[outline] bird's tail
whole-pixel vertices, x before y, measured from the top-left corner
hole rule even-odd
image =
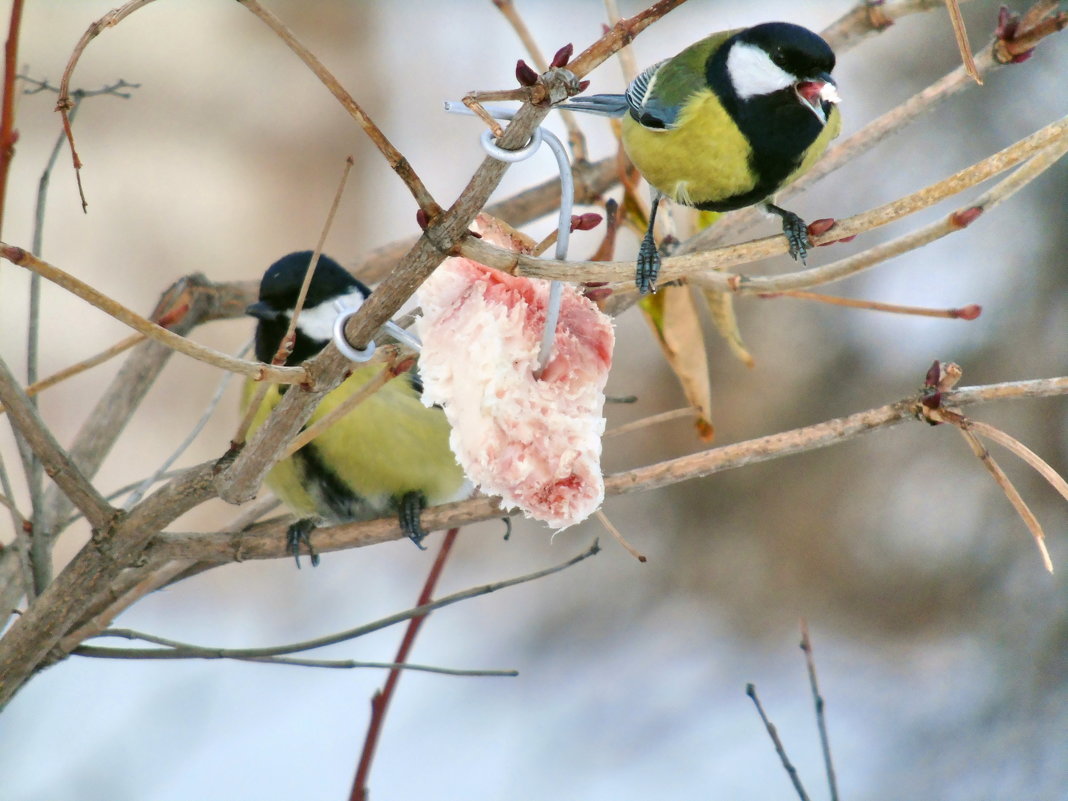
[[[557,108],[572,111],[577,111],[613,117],[622,117],[628,110],[629,106],[625,94],[599,94],[580,97],[557,104]]]

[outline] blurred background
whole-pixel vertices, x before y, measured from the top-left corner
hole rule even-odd
[[[518,679],[404,675],[383,735],[370,785],[373,798],[783,799],[794,792],[743,689],[754,682],[813,798],[827,796],[797,624],[805,616],[812,631],[842,795],[851,799],[1064,799],[1068,794],[1068,510],[1052,489],[1008,454],[994,452],[1047,529],[1058,575],[1046,575],[1024,525],[956,432],[914,424],[813,452],[607,502],[605,511],[650,561],[639,565],[591,522],[559,534],[522,520],[507,543],[498,522],[465,529],[439,588],[442,594],[560,563],[600,536],[604,552],[564,573],[442,610],[423,628],[412,661],[450,667],[519,669]],[[352,266],[364,252],[415,232],[415,203],[354,123],[315,78],[254,16],[232,1],[187,0],[149,5],[89,45],[71,86],[93,90],[121,78],[141,85],[129,100],[101,96],[84,102],[75,125],[89,209],[83,215],[65,149],[52,176],[42,256],[143,314],[178,277],[200,270],[215,280],[254,280],[281,254],[314,246],[347,155],[357,162],[325,251]],[[739,301],[737,314],[757,367],[740,365],[714,333],[708,336],[718,445],[776,432],[898,400],[917,390],[933,358],[959,362],[969,384],[1062,375],[1068,370],[1068,164],[1062,163],[967,230],[827,290],[851,296],[937,307],[983,304],[977,322],[921,319],[822,306],[792,299]],[[334,671],[222,662],[113,662],[73,657],[36,677],[0,717],[0,796],[6,799],[346,798],[381,671]],[[441,102],[473,90],[512,87],[515,60],[527,54],[489,0],[382,2],[266,0],[372,115],[445,206],[452,202],[482,159],[477,122],[441,112]],[[297,571],[289,560],[228,565],[154,594],[122,615],[115,624],[199,644],[235,647],[293,642],[347,628],[413,605],[432,557],[401,542],[326,556],[320,568]],[[999,70],[789,204],[804,217],[848,216],[914,191],[1016,141],[1066,113],[1068,41],[1062,33],[1024,64]],[[944,10],[910,17],[841,57],[837,71],[846,136],[956,67],[960,60]],[[106,492],[142,477],[183,439],[218,386],[218,372],[180,356],[173,359],[97,477]],[[854,6],[847,0],[814,3],[690,0],[634,43],[638,65],[649,65],[714,30],[781,18],[820,30]],[[685,404],[638,312],[620,317],[609,394],[639,396],[636,405],[608,408],[608,427]],[[3,240],[29,248],[37,181],[61,128],[53,93],[19,98],[17,147],[4,222]],[[57,83],[75,42],[114,0],[28,2],[18,60],[28,75]],[[88,357],[128,334],[122,326],[55,287],[44,286],[41,375]],[[1064,474],[1068,469],[1065,398],[983,405],[967,411],[1028,443]],[[600,2],[518,2],[546,53],[570,41],[580,50],[601,33]],[[611,472],[702,449],[689,422],[679,421],[606,441],[604,467]],[[61,442],[69,442],[122,359],[44,393],[41,410]],[[0,263],[0,349],[13,369],[24,366],[28,275]],[[181,463],[190,465],[222,454],[238,421],[236,385]],[[324,658],[390,660],[402,631],[393,629],[315,654]],[[252,334],[251,320],[202,326],[193,338],[235,352]],[[497,199],[547,179],[554,168],[548,155],[510,168]],[[999,3],[976,0],[963,7],[974,47],[989,41]],[[856,249],[899,235],[964,204],[961,197],[853,243]],[[240,513],[218,501],[187,515],[173,530],[208,530]],[[594,158],[615,149],[605,121],[583,119]],[[591,74],[594,92],[623,89],[618,61]],[[89,536],[83,524],[65,535],[58,558],[65,561]],[[18,460],[5,423],[0,448],[13,474]],[[817,251],[809,264],[823,264],[850,251],[841,246]],[[573,242],[576,258],[592,252],[600,233]],[[527,227],[539,238],[556,225],[548,217]],[[632,253],[637,239],[625,232],[618,253]],[[752,269],[791,270],[786,259]],[[645,4],[620,1],[627,16]]]

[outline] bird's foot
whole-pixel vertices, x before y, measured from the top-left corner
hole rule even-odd
[[[298,569],[301,569],[300,558],[301,543],[305,545],[313,568],[319,565],[320,559],[311,542],[310,534],[317,528],[317,521],[313,518],[304,518],[292,524],[287,531],[287,552],[293,555]]]
[[[637,265],[635,281],[640,294],[644,295],[654,292],[661,264],[658,250],[651,231],[646,233],[639,248],[637,259]]]
[[[405,533],[420,550],[427,550],[421,541],[427,536],[427,532],[422,528],[420,521],[421,512],[427,507],[426,497],[422,492],[412,491],[403,495],[400,500],[398,510],[399,525]]]
[[[792,258],[805,264],[810,242],[807,225],[799,215],[772,204],[766,202],[765,207],[768,211],[781,217],[783,234],[787,238],[789,245],[789,252]]]

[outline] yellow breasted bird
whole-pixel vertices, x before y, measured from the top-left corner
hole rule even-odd
[[[592,95],[561,104],[564,108],[622,117],[622,144],[628,156],[653,189],[653,202],[648,229],[638,253],[636,283],[643,294],[653,290],[661,261],[652,235],[657,206],[661,196],[702,210],[722,212],[757,204],[780,216],[793,258],[804,261],[808,244],[807,226],[800,217],[769,202],[772,195],[808,171],[840,131],[839,98],[831,72],[835,65],[835,54],[821,37],[802,27],[780,21],[710,35],[671,58],[649,67],[629,85],[624,95]]]
[[[266,484],[300,519],[289,532],[289,545],[296,557],[300,543],[319,522],[337,523],[370,519],[390,513],[397,513],[402,527],[417,546],[425,535],[418,518],[424,507],[464,498],[470,488],[448,445],[450,429],[442,409],[421,404],[421,385],[412,371],[391,380],[305,446],[276,464],[266,477]],[[310,284],[304,308],[298,316],[294,349],[285,364],[295,365],[317,354],[332,338],[333,325],[341,309],[357,309],[371,290],[327,256],[321,256]],[[254,347],[259,361],[271,362],[289,325],[312,253],[306,251],[289,254],[273,264],[262,277],[258,300],[245,311],[258,319]],[[354,366],[351,377],[322,399],[308,424],[322,418],[384,369],[384,364]],[[285,385],[271,385],[254,417],[251,432],[261,426],[287,389]],[[247,409],[259,385],[249,380],[244,389],[242,408]]]

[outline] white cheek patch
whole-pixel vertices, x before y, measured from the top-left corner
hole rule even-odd
[[[731,48],[727,58],[727,70],[736,93],[742,101],[754,96],[767,94],[787,88],[796,83],[798,79],[773,63],[766,51],[756,46],[742,42],[736,42]]]
[[[364,296],[358,288],[343,296],[325,301],[314,307],[303,309],[299,315],[297,327],[300,331],[313,340],[320,341],[329,341],[333,335],[333,326],[342,309],[352,311],[356,310],[363,304]]]

